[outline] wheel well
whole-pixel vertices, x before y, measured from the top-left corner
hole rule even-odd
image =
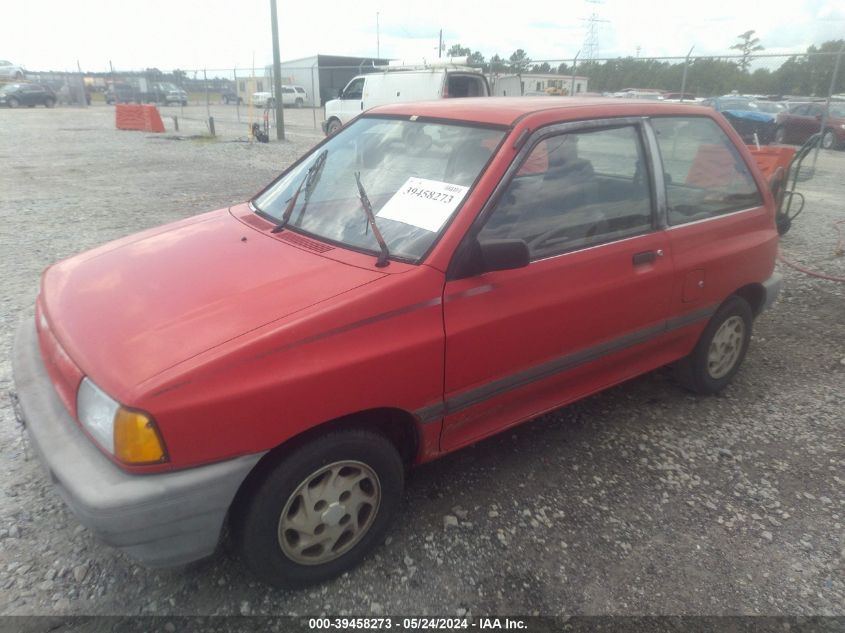
[[[240,486],[231,504],[225,525],[229,525],[232,519],[240,515],[238,508],[247,500],[252,489],[283,457],[292,451],[328,432],[344,429],[366,429],[382,434],[395,445],[406,467],[411,465],[416,455],[419,444],[419,440],[416,422],[413,415],[404,410],[392,408],[379,408],[359,412],[341,417],[318,425],[286,441],[267,452],[252,469]]]
[[[733,293],[747,301],[751,308],[754,316],[755,317],[759,315],[765,302],[765,290],[762,285],[758,283],[755,283],[744,286]]]

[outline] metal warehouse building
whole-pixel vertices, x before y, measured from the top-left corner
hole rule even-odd
[[[283,84],[302,86],[308,94],[310,105],[320,107],[328,100],[335,98],[340,90],[355,76],[373,69],[374,65],[386,65],[389,60],[385,59],[327,55],[318,54],[313,56],[287,61],[281,63],[281,78]],[[266,66],[267,78],[272,78],[272,66]]]

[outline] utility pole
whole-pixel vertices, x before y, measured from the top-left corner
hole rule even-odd
[[[442,29],[440,29],[439,34],[438,56],[438,58],[442,57],[443,45],[442,33]]]
[[[380,59],[380,40],[379,17],[379,12],[376,12],[376,16],[377,38],[377,59]]]
[[[277,129],[277,140],[285,140],[284,129],[283,98],[281,86],[281,75],[277,11],[276,0],[270,0],[271,6],[272,37],[273,55],[273,84],[275,97],[274,104],[276,113]]]
[[[685,93],[687,76],[689,61],[691,54],[694,49],[694,44],[690,49],[686,57],[684,66],[682,80],[680,101],[683,102],[685,97]]]

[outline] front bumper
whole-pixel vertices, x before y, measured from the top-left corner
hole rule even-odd
[[[103,455],[82,432],[57,395],[42,361],[34,320],[30,315],[19,327],[14,344],[13,369],[20,410],[32,445],[61,496],[80,521],[107,543],[122,550],[145,565],[159,567],[183,564],[212,554],[217,546],[227,511],[240,485],[263,454],[248,455],[210,465],[163,474],[137,475],[124,472]]]

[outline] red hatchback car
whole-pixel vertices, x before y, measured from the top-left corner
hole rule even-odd
[[[228,524],[249,566],[267,582],[289,587],[328,578],[355,564],[380,542],[398,508],[406,470],[592,393],[667,364],[674,364],[683,383],[700,394],[718,391],[734,377],[748,349],[753,319],[774,300],[782,282],[773,272],[778,241],[772,196],[735,131],[709,108],[641,101],[484,98],[384,106],[367,112],[310,151],[249,202],[133,235],[57,263],[45,271],[33,318],[23,321],[15,343],[14,370],[22,420],[56,487],[81,521],[108,542],[148,565],[174,565],[210,555]]]

